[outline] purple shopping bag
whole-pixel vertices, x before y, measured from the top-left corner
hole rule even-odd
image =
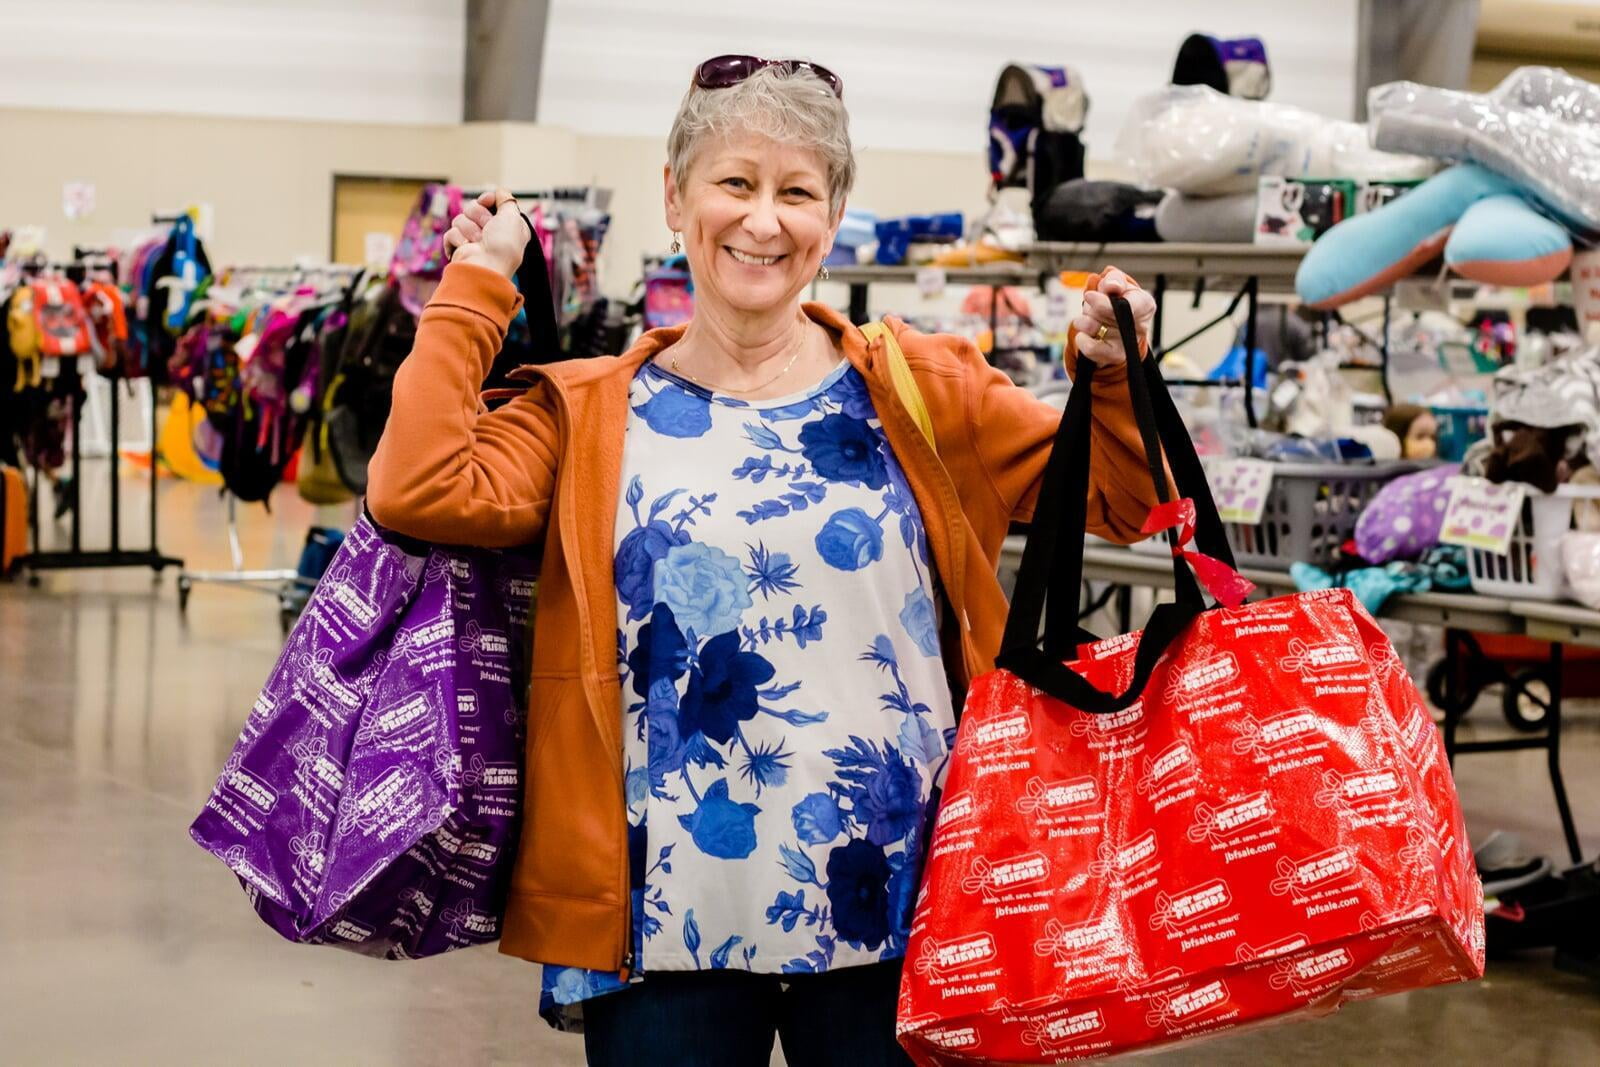
[[[347,536],[292,631],[190,836],[235,872],[260,916],[289,941],[332,945],[391,959],[422,957],[497,939],[519,831],[527,624],[532,595],[532,559],[521,554],[421,546],[381,530],[364,516]]]

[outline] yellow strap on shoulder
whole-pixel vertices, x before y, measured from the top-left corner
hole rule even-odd
[[[937,452],[931,416],[905,356],[892,330],[883,322],[873,322],[860,327],[869,342],[882,337],[889,365],[890,376],[896,392],[903,405],[911,415],[931,447]]]

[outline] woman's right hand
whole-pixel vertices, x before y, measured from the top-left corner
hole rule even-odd
[[[523,251],[532,233],[511,193],[501,187],[482,194],[455,217],[444,239],[445,257],[450,262],[475,263],[497,271],[512,279],[522,260]]]

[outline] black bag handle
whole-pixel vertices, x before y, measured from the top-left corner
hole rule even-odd
[[[1079,359],[1077,373],[1046,469],[996,664],[1065,703],[1091,713],[1114,713],[1138,701],[1161,654],[1207,606],[1198,582],[1182,558],[1173,553],[1175,602],[1157,605],[1143,631],[1135,657],[1135,674],[1127,690],[1119,694],[1105,693],[1063,664],[1078,644],[1095,638],[1078,625],[1077,613],[1087,519],[1094,363]],[[1178,492],[1194,501],[1196,513],[1196,540],[1200,550],[1233,568],[1234,559],[1196,452],[1156,365],[1140,357],[1131,309],[1122,297],[1110,298],[1127,356],[1131,405],[1158,500],[1171,499],[1162,461],[1164,449]],[[1178,535],[1169,529],[1168,542],[1176,548]],[[1041,617],[1045,622],[1042,649],[1039,636]]]

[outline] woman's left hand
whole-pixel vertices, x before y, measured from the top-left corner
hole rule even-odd
[[[1156,308],[1154,298],[1123,272],[1109,267],[1096,286],[1093,280],[1085,292],[1082,311],[1072,324],[1076,331],[1075,340],[1078,354],[1104,367],[1126,362],[1125,351],[1109,296],[1120,295],[1127,300],[1133,315],[1141,352],[1147,344]]]

